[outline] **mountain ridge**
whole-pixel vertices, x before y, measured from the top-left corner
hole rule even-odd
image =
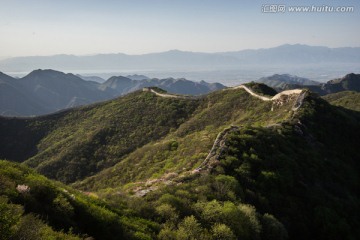
[[[157,88],[150,88],[146,91],[140,90],[113,100],[68,110],[56,114],[32,118],[0,118],[0,158],[6,158],[34,168],[42,174],[69,184],[91,196],[105,200],[111,207],[104,205],[107,210],[114,210],[118,215],[107,211],[99,215],[97,207],[94,214],[101,217],[93,226],[100,224],[101,228],[87,228],[87,232],[101,236],[103,226],[120,227],[133,223],[134,238],[186,239],[237,239],[353,239],[359,236],[358,198],[359,174],[359,153],[356,148],[360,134],[360,112],[333,106],[307,90],[271,97],[270,89],[259,83],[249,83],[246,87],[230,88],[213,92],[195,99],[171,94]],[[47,202],[51,206],[61,200],[55,200],[58,193]],[[25,179],[18,184],[33,184]],[[126,220],[122,224],[118,225],[118,218]],[[59,212],[72,219],[65,211]],[[84,207],[85,212],[92,210]]]
[[[167,90],[175,93],[190,94],[202,94],[219,89],[224,88],[223,84],[200,82],[194,82],[184,79],[154,79],[132,80],[123,76],[109,78],[106,82],[100,83],[93,81],[87,81],[78,76],[70,73],[66,74],[62,72],[49,69],[45,70],[38,69],[33,71],[21,79],[16,79],[4,74],[0,74],[0,97],[4,99],[0,103],[0,115],[19,116],[27,116],[47,114],[65,109],[107,100],[147,87],[154,86],[161,86]]]
[[[297,44],[294,45],[286,44],[277,47],[265,49],[247,50],[228,52],[206,53],[175,50],[156,53],[152,53],[137,55],[129,55],[121,53],[113,54],[101,54],[89,56],[62,55],[46,56],[21,57],[6,59],[0,61],[0,69],[4,69],[7,71],[27,71],[38,68],[46,68],[75,70],[84,69],[117,69],[122,68],[129,69],[161,69],[163,70],[167,68],[178,69],[184,68],[188,70],[194,69],[194,67],[227,69],[229,67],[233,68],[241,64],[267,64],[271,65],[278,64],[296,64],[349,62],[350,63],[360,63],[359,55],[360,51],[360,47],[350,48],[333,48],[303,45]]]
[[[320,82],[317,82],[309,79],[288,74],[275,74],[270,76],[261,78],[255,82],[257,82],[264,83],[273,88],[278,89],[286,89],[288,85],[302,86],[313,85],[320,85]]]
[[[276,74],[269,77],[262,78],[257,81],[268,85],[274,87],[280,91],[284,90],[300,88],[306,88],[322,96],[329,94],[336,93],[344,91],[353,91],[360,92],[360,74],[350,73],[343,77],[327,81],[326,83],[319,83],[315,81],[316,85],[312,85],[314,81],[308,79],[302,78],[296,77],[298,76],[293,77],[288,75],[282,75]]]

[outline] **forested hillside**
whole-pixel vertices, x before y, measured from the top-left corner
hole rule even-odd
[[[7,162],[1,163],[25,171],[32,171],[22,165],[28,165],[42,174],[70,185],[76,190],[66,187],[73,194],[90,201],[83,209],[91,208],[92,204],[104,206],[112,217],[110,225],[117,229],[124,229],[125,238],[156,239],[356,239],[360,236],[359,205],[359,154],[357,146],[360,141],[360,112],[331,105],[307,90],[285,92],[274,97],[275,91],[262,84],[249,83],[245,88],[230,88],[197,98],[169,94],[157,88],[140,91],[106,102],[37,118],[0,118],[0,158],[21,162],[20,166]],[[88,229],[67,223],[62,225],[51,219],[47,220],[35,208],[28,211],[38,214],[43,224],[51,226],[55,235],[60,229],[73,237],[82,237],[84,233],[102,240],[112,237],[99,237],[104,229]],[[15,182],[4,188],[15,192],[17,184],[31,185],[27,178],[18,180],[9,174],[4,181]],[[7,193],[3,193],[7,198],[4,206],[23,203],[13,201]],[[108,226],[110,219],[101,218],[101,226]],[[64,185],[43,179],[48,183],[65,189]],[[93,197],[87,198],[77,191],[82,191]],[[51,201],[56,201],[57,191]],[[71,226],[75,232],[69,232]]]

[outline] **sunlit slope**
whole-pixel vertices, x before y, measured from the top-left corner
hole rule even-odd
[[[74,109],[53,115],[36,118],[24,119],[16,119],[2,118],[0,122],[1,142],[1,158],[23,162],[49,177],[66,182],[71,182],[93,174],[100,170],[113,165],[118,162],[127,154],[149,142],[163,137],[189,118],[191,114],[198,106],[198,101],[178,99],[160,98],[151,93],[139,91],[114,100],[92,106]]]
[[[127,183],[135,183],[135,188],[140,189],[147,181],[156,184],[169,178],[175,178],[184,176],[201,165],[209,153],[219,132],[232,126],[245,126],[249,125],[267,127],[291,119],[294,113],[293,108],[300,96],[299,94],[295,94],[287,95],[273,101],[264,101],[253,96],[241,88],[234,88],[217,92],[210,94],[199,100],[199,106],[190,118],[186,121],[177,129],[160,140],[149,143],[143,147],[139,148],[128,155],[125,159],[114,166],[76,185],[78,187],[89,190],[113,187],[121,187]]]

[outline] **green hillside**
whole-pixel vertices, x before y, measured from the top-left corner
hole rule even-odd
[[[152,142],[130,153],[125,159],[114,166],[81,183],[76,183],[77,187],[84,186],[84,189],[90,190],[113,187],[123,186],[123,184],[134,182],[139,182],[140,185],[150,179],[155,181],[167,175],[177,176],[185,174],[199,166],[204,160],[208,154],[219,132],[220,132],[232,125],[246,125],[267,126],[281,121],[288,118],[291,114],[288,110],[294,103],[295,98],[288,102],[285,100],[282,106],[276,106],[271,110],[274,104],[250,97],[244,89],[239,89],[233,90],[229,90],[221,91],[210,94],[200,100],[199,106],[190,118],[177,129],[160,140]],[[142,187],[135,184],[136,188]]]
[[[197,107],[199,101],[193,100],[173,99],[156,97],[153,93],[137,92],[114,100],[103,103],[62,112],[52,115],[42,117],[23,119],[2,118],[0,122],[0,132],[2,136],[0,140],[0,157],[23,162],[49,177],[67,183],[76,181],[113,165],[118,162],[127,154],[139,147],[151,141],[161,138],[177,127],[186,120]]]
[[[258,211],[272,214],[282,222],[289,233],[290,239],[354,239],[360,235],[359,229],[360,223],[357,213],[360,209],[358,191],[359,187],[360,154],[357,150],[357,145],[360,140],[360,114],[353,112],[332,108],[318,99],[313,99],[305,104],[293,121],[271,128],[242,128],[230,135],[224,153],[220,158],[221,168],[217,172],[235,177],[241,187],[241,200],[255,206]]]
[[[272,100],[262,100],[241,88],[230,88],[197,98],[167,94],[156,89],[159,94],[148,91],[139,91],[111,101],[36,118],[21,119],[15,118],[0,118],[0,157],[23,163],[20,165],[3,161],[4,166],[9,166],[20,171],[19,175],[2,173],[12,185],[4,185],[5,206],[15,203],[26,210],[14,227],[28,214],[35,216],[54,234],[67,234],[74,238],[88,235],[100,239],[112,239],[104,234],[115,233],[123,239],[139,238],[150,239],[359,239],[360,220],[357,213],[360,209],[359,192],[360,153],[356,150],[360,139],[360,112],[334,106],[306,91],[283,95]],[[38,197],[36,191],[31,192],[35,208],[27,208],[28,204],[11,197],[6,191],[15,192],[18,184],[37,189],[21,170],[42,179],[39,185],[52,186],[50,197]],[[53,210],[58,201],[62,201],[59,205],[76,209],[78,200],[82,202],[80,215],[67,215],[67,208],[61,208],[58,213],[61,218]],[[273,95],[275,92],[261,84],[247,84],[261,95]],[[27,165],[44,175],[70,185],[74,188],[43,178],[22,165]],[[93,197],[88,197],[73,189],[82,191]],[[98,207],[107,212],[98,212]],[[45,207],[40,209],[38,203]]]
[[[342,92],[331,94],[326,95],[322,97],[324,99],[333,105],[338,106],[357,111],[360,111],[360,93],[356,92],[349,91],[345,91],[343,92]]]
[[[171,235],[173,239],[183,239],[183,225],[188,221],[208,239],[218,225],[222,223],[222,234],[227,234],[229,240],[234,236],[240,239],[326,239],[353,239],[360,235],[359,229],[360,223],[357,213],[360,209],[358,192],[360,164],[356,161],[360,158],[356,145],[360,140],[360,113],[332,107],[320,99],[308,95],[300,109],[279,124],[269,125],[266,121],[269,117],[264,109],[254,109],[257,117],[261,116],[256,126],[242,123],[240,119],[231,125],[239,125],[230,129],[224,139],[224,145],[217,151],[218,155],[211,165],[200,170],[190,171],[204,160],[208,152],[200,147],[207,144],[209,149],[211,144],[205,140],[201,141],[212,132],[213,125],[199,124],[201,130],[196,130],[194,134],[183,135],[182,128],[162,141],[151,144],[137,150],[122,162],[74,186],[96,192],[101,197],[115,203],[120,195],[134,194],[138,196],[145,196],[142,202],[131,206],[141,213],[146,209],[163,214],[162,229],[158,236]],[[223,114],[219,113],[214,119],[222,118]],[[191,120],[200,121],[196,115]],[[244,93],[231,91],[227,94]]]
[[[87,237],[93,237],[97,239],[151,239],[153,234],[158,229],[158,225],[148,220],[143,219],[133,214],[129,214],[125,207],[120,207],[113,209],[103,202],[92,197],[89,197],[60,183],[50,180],[30,169],[15,163],[0,160],[0,238],[5,240],[12,239],[84,239]]]

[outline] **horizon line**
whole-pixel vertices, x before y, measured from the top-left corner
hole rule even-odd
[[[346,48],[360,48],[360,46],[354,47],[354,46],[332,47],[320,45],[312,45],[297,43],[292,44],[288,43],[284,43],[284,44],[274,46],[274,47],[249,48],[238,50],[228,50],[212,52],[204,51],[195,51],[175,49],[171,49],[162,51],[157,51],[138,54],[132,54],[121,52],[98,53],[80,54],[71,54],[61,53],[45,55],[34,55],[4,56],[0,56],[0,61],[15,58],[38,57],[45,57],[64,56],[85,57],[89,57],[103,55],[115,55],[120,54],[130,56],[139,56],[153,54],[157,54],[171,52],[176,52],[193,53],[216,54],[224,54],[234,52],[249,51],[253,50],[251,51],[270,49],[276,48],[284,46],[293,46],[300,45],[298,46],[318,47],[322,47],[331,49]]]

